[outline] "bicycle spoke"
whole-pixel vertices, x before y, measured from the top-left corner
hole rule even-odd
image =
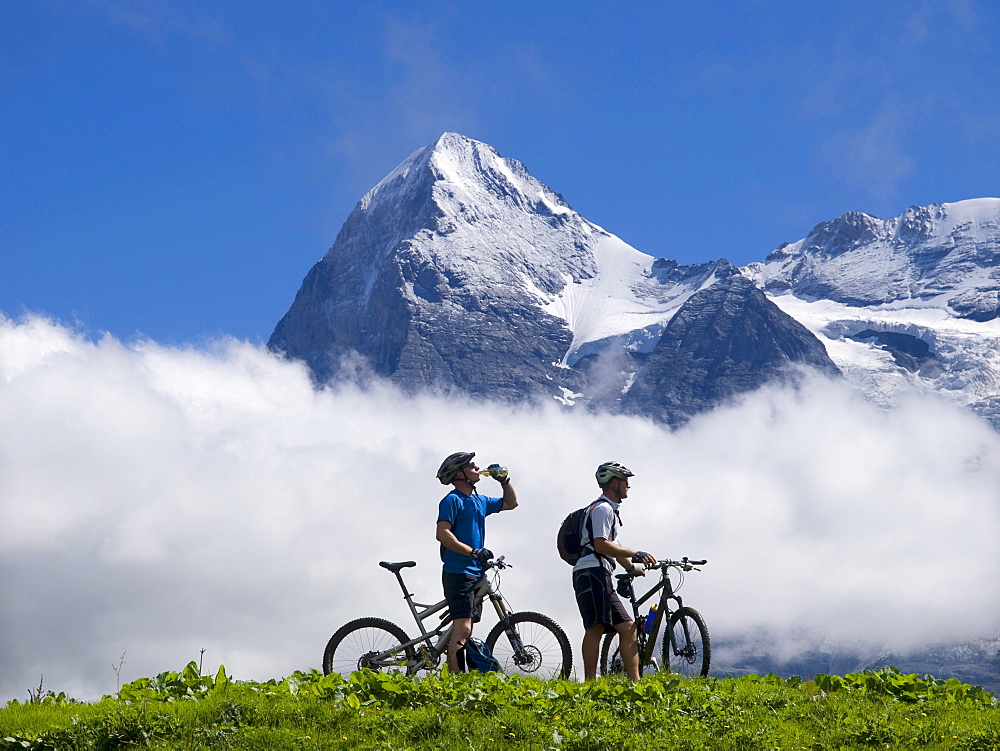
[[[383,653],[409,640],[403,631],[390,622],[375,618],[365,618],[348,624],[331,637],[324,654],[324,674],[337,673],[346,676],[359,669],[384,670],[392,671],[405,670],[407,663],[413,656],[412,650],[407,648],[392,656],[384,656]]]
[[[620,651],[619,636],[616,632],[611,634],[607,634],[603,637],[598,668],[601,675],[626,675],[624,662]],[[649,675],[657,673],[660,667],[656,658],[652,657],[641,666],[640,675]]]
[[[669,627],[668,637],[664,644],[663,653],[664,663],[672,672],[689,676],[704,676],[708,674],[711,648],[709,635],[703,619],[699,613],[691,608],[683,607],[672,616]]]
[[[487,644],[506,673],[532,675],[546,679],[569,675],[572,659],[572,651],[566,635],[558,625],[546,616],[535,613],[516,613],[510,617],[511,628],[515,631],[513,638],[503,623],[498,623],[487,638]]]

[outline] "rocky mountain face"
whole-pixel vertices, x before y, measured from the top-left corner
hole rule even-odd
[[[362,199],[346,221],[330,251],[308,274],[290,310],[277,326],[268,345],[307,362],[319,382],[335,376],[347,357],[358,353],[375,372],[407,387],[450,387],[503,400],[530,398],[552,391],[550,363],[561,360],[572,338],[558,318],[539,309],[538,296],[560,288],[572,273],[583,278],[596,272],[589,248],[591,232],[559,196],[532,179],[519,164],[500,159],[486,147],[448,133],[435,144],[412,155]],[[533,238],[540,246],[565,252],[541,252],[525,238]]]
[[[543,400],[649,415],[674,425],[703,410],[789,372],[789,366],[801,364],[837,372],[815,336],[784,313],[726,260],[687,266],[645,255],[577,214],[561,196],[531,176],[520,162],[501,157],[488,145],[448,132],[434,143],[414,153],[366,195],[349,216],[330,251],[310,270],[288,313],[279,321],[268,346],[307,363],[318,382],[326,381],[357,362],[407,388],[454,389],[498,401]]]
[[[670,320],[656,345],[636,374],[631,387],[624,391],[621,401],[626,412],[653,416],[661,421],[676,423],[723,402],[732,395],[751,390],[772,379],[788,376],[788,365],[793,362],[835,375],[839,373],[820,342],[790,316],[773,315],[773,304],[746,278],[730,267],[731,271],[718,279],[716,283],[692,296]]]
[[[819,225],[804,239],[778,247],[762,262],[748,265],[742,272],[757,283],[772,301],[815,333],[845,376],[874,402],[887,405],[895,403],[903,393],[934,393],[964,406],[1000,426],[1000,198],[984,198],[911,209],[887,221],[853,212]]]

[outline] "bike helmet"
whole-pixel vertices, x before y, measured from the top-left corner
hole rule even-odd
[[[454,477],[461,469],[470,463],[475,455],[475,452],[458,452],[449,456],[444,460],[439,469],[436,476],[443,485],[451,484]]]
[[[622,464],[615,462],[605,462],[598,467],[595,474],[598,484],[602,487],[610,482],[613,478],[627,479],[635,474]]]

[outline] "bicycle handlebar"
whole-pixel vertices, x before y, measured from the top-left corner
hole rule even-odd
[[[484,571],[493,568],[500,570],[513,567],[512,564],[505,562],[505,556],[501,556],[498,558],[489,560],[482,564]]]
[[[661,561],[660,563],[666,566],[677,567],[691,567],[703,565],[707,564],[707,559],[699,560],[691,560],[685,557],[678,561],[670,560]]]
[[[696,567],[707,564],[707,559],[699,560],[692,560],[684,557],[680,560],[673,560],[669,559],[661,560],[646,570],[657,569],[664,571],[670,568],[676,568],[683,571],[700,570]],[[630,573],[616,575],[620,577],[626,576],[633,577],[637,575]]]

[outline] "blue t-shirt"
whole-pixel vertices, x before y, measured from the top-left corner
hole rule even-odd
[[[503,499],[486,497],[476,494],[469,496],[456,489],[443,498],[439,505],[438,521],[448,521],[457,539],[475,549],[484,547],[485,539],[485,516],[502,511]],[[441,558],[443,562],[443,570],[448,573],[479,575],[483,572],[481,565],[470,556],[460,554],[441,545]]]

